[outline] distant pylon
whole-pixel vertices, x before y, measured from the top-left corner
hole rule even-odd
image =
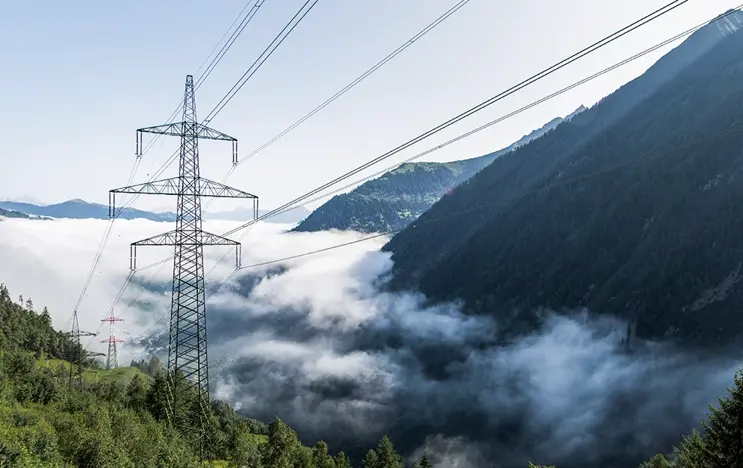
[[[79,322],[77,310],[73,311],[72,328],[68,333],[72,342],[69,350],[68,359],[70,364],[69,369],[69,388],[75,387],[80,389],[83,384],[83,372],[86,359],[98,356],[103,356],[103,353],[89,352],[82,347],[80,338],[83,336],[96,336],[97,333],[81,331],[79,328]]]
[[[123,322],[123,319],[116,317],[113,314],[102,320],[102,322],[109,322],[109,338],[100,342],[104,343],[108,343],[108,348],[106,366],[108,370],[114,369],[118,367],[117,347],[117,343],[124,343],[124,340],[118,339],[116,336],[116,328],[115,326],[116,322]]]
[[[199,163],[198,139],[220,140],[232,142],[232,164],[237,165],[237,139],[210,128],[197,122],[193,78],[187,75],[183,104],[183,120],[179,122],[138,129],[136,141],[136,156],[141,158],[143,133],[177,136],[181,138],[180,149],[179,176],[175,177],[111,190],[109,196],[111,217],[116,215],[115,197],[117,193],[176,195],[177,199],[176,230],[133,243],[130,248],[130,269],[136,270],[136,246],[160,246],[167,245],[175,247],[170,318],[168,362],[168,374],[172,389],[197,390],[200,396],[200,437],[203,458],[204,419],[209,403],[209,384],[207,358],[206,310],[203,249],[204,245],[228,245],[236,247],[236,267],[240,266],[240,243],[202,230],[202,216],[201,197],[206,196],[210,197],[251,199],[253,203],[253,216],[257,218],[257,196],[201,177]],[[179,390],[173,392],[170,404],[170,413],[176,415],[183,413],[175,409],[184,399],[177,394]],[[181,374],[185,381],[176,383],[172,379]]]

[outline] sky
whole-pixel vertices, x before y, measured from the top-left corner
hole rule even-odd
[[[341,449],[356,456],[387,432],[403,455],[420,457],[423,450],[433,456],[436,468],[491,468],[495,459],[502,468],[525,467],[529,461],[560,466],[639,466],[639,461],[679,443],[681,434],[698,425],[709,405],[725,393],[740,362],[738,350],[718,350],[711,356],[676,348],[670,343],[632,341],[633,354],[624,352],[620,343],[627,324],[580,309],[555,316],[545,310],[545,326],[505,345],[495,346],[499,313],[486,316],[463,315],[457,303],[428,304],[415,292],[389,292],[380,287],[393,265],[389,254],[378,250],[385,241],[381,238],[274,265],[241,271],[208,302],[207,321],[212,395],[263,421],[278,416],[295,428],[306,445],[324,438],[334,454]],[[69,329],[70,314],[91,263],[99,239],[106,220],[61,220],[47,221],[7,219],[0,222],[0,276],[14,297],[31,298],[36,311],[48,306],[55,327]],[[159,268],[143,268],[169,255],[171,250],[155,247],[138,251],[140,269],[114,312],[124,320],[116,334],[127,342],[118,349],[122,366],[167,346],[166,316],[169,310],[170,262]],[[102,332],[81,342],[87,348],[105,352],[106,329],[100,325],[129,270],[127,241],[163,230],[163,224],[144,220],[120,220],[79,310],[81,330]],[[363,235],[351,232],[285,233],[286,226],[258,223],[243,249],[243,265],[250,265],[353,240]],[[206,248],[207,280],[222,281],[232,270],[228,263],[211,270],[225,248]],[[237,224],[223,221],[207,221],[206,229],[221,232]]]
[[[0,21],[2,73],[0,77],[0,125],[5,129],[0,160],[0,198],[33,197],[49,204],[75,198],[106,203],[108,190],[125,185],[134,161],[134,133],[137,128],[165,123],[182,98],[185,74],[195,74],[246,3],[242,0],[214,0],[206,8],[202,2],[157,1],[99,2],[91,0],[65,2],[43,1],[5,4]],[[524,1],[471,0],[461,10],[348,93],[237,169],[228,183],[260,196],[262,208],[276,207],[377,156],[503,90],[665,4],[666,0],[613,2],[602,0]],[[456,0],[384,0],[370,1],[322,0],[210,125],[239,139],[242,155],[263,144],[345,86],[455,4]],[[691,0],[673,12],[475,116],[361,174],[372,173],[517,108],[738,5],[732,0]],[[425,158],[442,161],[473,157],[502,148],[556,116],[567,115],[581,104],[590,105],[646,70],[667,48]],[[268,0],[197,94],[197,111],[202,118],[208,113],[299,8],[302,0]],[[228,143],[201,143],[202,176],[220,181],[230,167],[231,155]],[[161,138],[144,157],[133,182],[143,182],[177,149],[177,138]],[[174,200],[160,197],[141,197],[134,207],[146,209],[173,209]],[[214,207],[226,210],[240,205],[240,201],[219,201]],[[174,166],[164,176],[176,175]]]

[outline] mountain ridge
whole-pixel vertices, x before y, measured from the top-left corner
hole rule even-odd
[[[739,270],[743,257],[743,245],[727,233],[743,226],[743,219],[728,201],[743,194],[731,181],[743,177],[741,155],[736,149],[742,137],[733,131],[743,112],[743,86],[738,83],[743,67],[738,65],[743,35],[707,25],[655,63],[646,73],[625,85],[555,131],[500,158],[431,207],[419,220],[392,238],[383,250],[391,252],[394,265],[392,289],[418,289],[434,302],[463,299],[469,312],[495,314],[515,330],[533,327],[539,320],[537,311],[541,306],[559,310],[583,307],[635,321],[638,335],[706,343],[743,339],[743,330],[730,311],[743,305],[743,287],[739,286]],[[673,150],[675,165],[664,166],[660,157],[628,163],[643,155],[664,153]],[[483,200],[504,200],[501,204],[473,211]],[[738,12],[726,19],[743,25],[743,14]],[[731,130],[724,140],[708,137]],[[606,173],[606,168],[626,164],[621,170]],[[695,315],[694,311],[704,310],[705,320]],[[440,217],[450,221],[426,223]],[[698,245],[710,246],[705,254]]]
[[[444,195],[491,163],[497,158],[514,150],[553,130],[566,120],[570,120],[587,108],[581,106],[565,117],[557,117],[506,147],[484,155],[468,159],[446,162],[406,162],[376,178],[365,182],[348,193],[337,195],[316,209],[292,231],[298,232],[313,232],[332,229],[366,232],[384,232],[403,228],[423,213]]]
[[[49,218],[76,219],[109,219],[109,209],[107,205],[91,202],[80,199],[74,199],[54,204],[38,205],[33,203],[4,200],[0,202],[0,209],[21,213],[28,215]],[[119,219],[144,219],[157,222],[174,222],[176,218],[175,212],[153,212],[131,208],[127,208],[119,214]],[[252,208],[237,208],[230,211],[216,212],[206,212],[202,215],[205,220],[214,219],[240,221],[247,221],[252,218]],[[266,220],[267,222],[292,224],[297,222],[309,212],[303,205]],[[270,210],[261,210],[258,214],[265,214]]]

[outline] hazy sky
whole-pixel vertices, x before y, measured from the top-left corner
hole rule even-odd
[[[245,0],[192,1],[60,2],[48,1],[8,2],[0,16],[0,50],[3,72],[0,76],[0,124],[5,131],[0,156],[0,198],[31,195],[47,203],[74,198],[106,202],[108,189],[124,185],[134,162],[134,129],[164,123],[182,96],[185,74],[194,73],[244,6]],[[364,82],[284,138],[239,167],[228,183],[261,196],[262,207],[275,207],[388,150],[663,5],[667,0],[606,0],[520,1],[472,0],[457,13]],[[354,79],[457,2],[453,0],[322,0],[210,126],[239,138],[242,155],[259,146]],[[735,0],[690,0],[686,5],[608,47],[441,134],[367,172],[371,173],[525,104],[737,5]],[[663,52],[659,52],[426,158],[426,160],[452,160],[480,155],[507,145],[555,116],[567,114],[581,104],[589,105],[646,69]],[[199,116],[206,115],[298,9],[304,0],[268,0],[196,96]],[[229,144],[201,144],[202,175],[220,181],[231,165]],[[141,163],[135,182],[143,182],[177,147],[177,138],[161,138]],[[137,208],[169,208],[175,201],[161,197],[142,197]],[[232,208],[240,202],[223,202],[219,208]]]

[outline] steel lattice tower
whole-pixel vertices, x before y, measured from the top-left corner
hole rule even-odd
[[[136,194],[157,194],[177,196],[177,209],[176,230],[133,243],[130,248],[130,269],[136,270],[136,246],[175,246],[173,270],[168,359],[168,370],[173,390],[170,414],[175,414],[180,392],[195,389],[200,394],[202,403],[209,404],[209,391],[203,246],[208,245],[225,245],[236,246],[236,267],[240,266],[240,243],[202,230],[202,197],[239,198],[252,200],[254,219],[258,210],[256,196],[201,177],[199,165],[198,139],[208,139],[232,142],[233,165],[237,165],[237,139],[210,128],[197,122],[193,78],[187,75],[183,103],[183,120],[179,122],[138,129],[136,141],[136,157],[142,157],[142,133],[148,133],[180,137],[180,152],[179,175],[175,177],[111,190],[109,194],[110,216],[116,216],[115,198],[117,193]],[[181,374],[186,380],[176,382],[172,380]],[[200,434],[203,435],[203,420]]]
[[[72,324],[72,329],[69,333],[72,343],[69,353],[70,372],[69,377],[69,388],[74,387],[81,388],[83,384],[83,373],[85,360],[92,357],[103,356],[103,353],[89,352],[82,348],[80,337],[85,336],[96,336],[96,333],[81,331],[79,327],[79,321],[76,309],[73,313]]]
[[[103,322],[108,322],[109,326],[109,338],[100,342],[103,343],[108,343],[106,367],[109,370],[114,369],[118,367],[117,344],[120,343],[124,343],[124,340],[118,339],[116,336],[116,331],[115,322],[123,322],[123,319],[116,317],[113,314],[101,321]]]

